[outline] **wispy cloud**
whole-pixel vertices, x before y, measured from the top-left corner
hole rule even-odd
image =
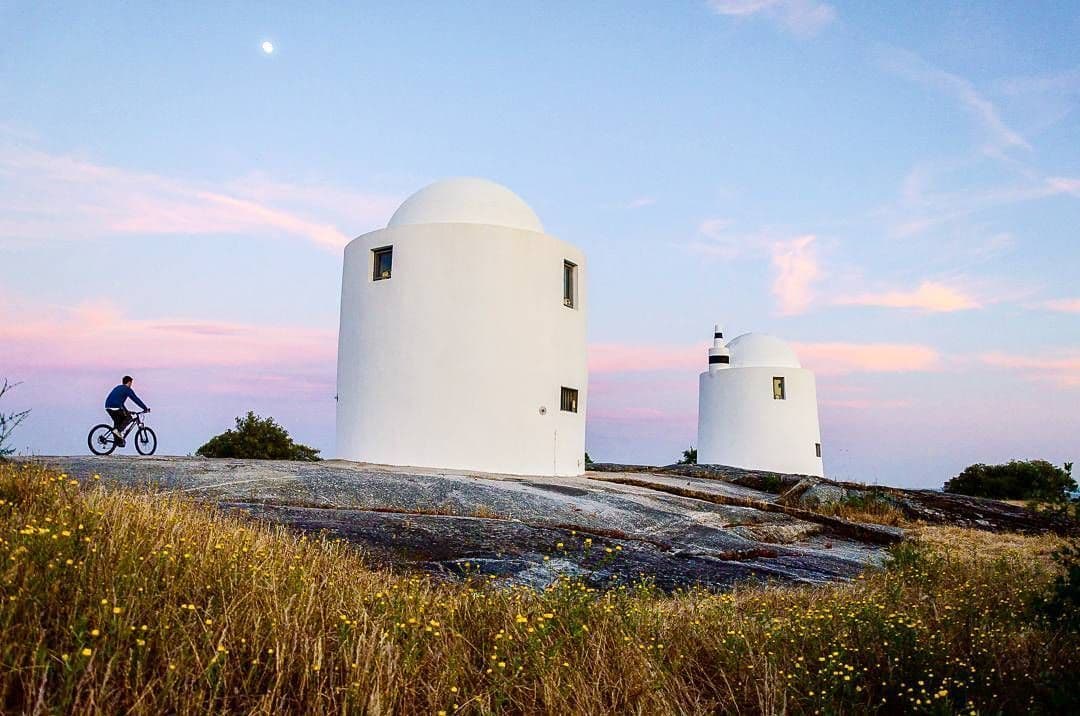
[[[803,366],[821,375],[841,375],[855,373],[891,373],[941,370],[945,364],[937,349],[921,344],[837,342],[794,342],[793,346]],[[646,372],[702,372],[707,366],[707,343],[697,345],[661,345],[595,344],[589,345],[589,371],[593,375]]]
[[[890,235],[899,238],[907,238],[947,227],[964,226],[966,219],[979,212],[1013,204],[1064,196],[1080,198],[1080,178],[1065,176],[1041,176],[1038,171],[1026,169],[1009,185],[934,192],[931,180],[935,175],[940,177],[970,169],[971,162],[930,164],[923,162],[913,168],[902,180],[899,201],[895,204],[873,212],[873,218],[888,225]],[[977,244],[973,249],[975,254],[997,251],[1013,242],[1010,233],[990,230],[983,226],[968,225],[966,232],[977,238]]]
[[[728,219],[718,218],[710,218],[702,221],[698,227],[698,236],[690,243],[688,248],[691,252],[711,257],[727,260],[735,258],[741,254],[749,248],[754,248],[761,243],[760,237],[740,235],[730,231],[734,223]]]
[[[770,259],[773,276],[771,290],[777,302],[777,312],[781,315],[797,315],[805,312],[813,302],[816,293],[815,284],[823,275],[818,254],[817,236],[810,234],[787,238],[791,235],[769,227],[750,233],[733,231],[733,221],[721,218],[709,218],[698,225],[698,236],[687,245],[690,252],[728,261],[737,258]]]
[[[702,365],[705,348],[704,342],[699,346],[673,345],[637,345],[605,343],[601,344],[590,344],[588,348],[588,364],[590,373],[595,374],[684,370],[692,371]]]
[[[943,366],[942,358],[937,350],[929,346],[917,344],[830,342],[814,343],[792,343],[802,364],[819,375],[840,375],[854,373],[893,373],[916,372],[940,370]]]
[[[654,205],[658,202],[654,197],[646,196],[642,196],[634,199],[626,203],[625,208],[632,209],[642,208]]]
[[[867,410],[899,409],[911,407],[915,404],[911,400],[897,399],[854,398],[850,399],[819,399],[820,406],[862,411]]]
[[[1069,388],[1080,388],[1080,351],[1069,349],[1048,355],[1028,356],[997,352],[980,355],[980,359],[984,364],[995,367],[1009,369],[1020,372],[1022,376],[1030,380],[1047,381]]]
[[[1052,311],[1070,313],[1080,313],[1080,298],[1069,298],[1067,299],[1056,299],[1048,300],[1040,304],[1040,307]]]
[[[782,315],[795,315],[803,313],[809,308],[815,296],[815,284],[822,276],[815,245],[816,237],[812,235],[806,235],[789,240],[775,243],[772,248],[772,263],[774,270],[772,292],[777,301],[778,312]]]
[[[224,234],[304,240],[329,250],[339,250],[350,238],[385,221],[397,204],[396,197],[358,192],[319,184],[279,182],[259,174],[219,184],[194,181],[117,167],[74,156],[46,152],[14,141],[9,136],[0,136],[0,228],[0,240],[76,240],[118,235]]]
[[[734,17],[764,17],[776,23],[794,34],[805,36],[814,36],[836,19],[836,10],[832,5],[816,0],[708,0],[708,6],[718,15]]]
[[[1080,96],[1080,67],[1055,73],[1009,78],[998,83],[999,89],[1009,94],[1050,93]]]
[[[933,87],[951,96],[974,118],[986,136],[985,151],[994,152],[1017,147],[1031,150],[1027,140],[1003,121],[997,107],[976,89],[969,80],[934,66],[913,52],[896,48],[887,48],[880,51],[881,63],[889,70],[908,79]]]
[[[980,301],[962,290],[935,281],[923,281],[915,290],[899,291],[871,292],[839,297],[832,301],[839,305],[851,305],[911,309],[929,312],[950,312],[980,308],[982,305]]]
[[[4,347],[4,369],[25,376],[67,371],[118,370],[117,366],[136,366],[140,369],[213,368],[236,369],[249,378],[264,374],[323,374],[332,380],[336,355],[336,332],[299,326],[280,326],[186,319],[136,319],[126,316],[116,305],[106,301],[87,301],[72,307],[47,307],[18,304],[0,295],[0,342]]]

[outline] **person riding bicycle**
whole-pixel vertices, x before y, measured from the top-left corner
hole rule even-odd
[[[122,383],[111,390],[105,401],[105,411],[112,418],[114,426],[113,431],[116,436],[117,444],[121,447],[125,447],[125,441],[122,436],[122,431],[131,421],[130,413],[125,406],[126,401],[130,399],[145,411],[149,412],[149,408],[142,402],[132,389],[133,380],[131,376],[125,375],[122,379]]]

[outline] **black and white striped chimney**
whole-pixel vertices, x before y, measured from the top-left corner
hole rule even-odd
[[[714,329],[713,346],[708,350],[709,372],[715,372],[720,369],[725,369],[729,367],[730,363],[730,353],[724,341],[722,328],[720,324],[715,324]]]

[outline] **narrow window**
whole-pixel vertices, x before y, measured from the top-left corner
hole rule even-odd
[[[786,399],[785,382],[785,377],[773,377],[773,398],[777,400],[782,400]]]
[[[563,282],[564,293],[563,298],[565,307],[574,308],[576,304],[576,281],[577,265],[569,261],[564,261]]]
[[[816,457],[820,458],[822,456],[821,449],[821,443],[815,443],[815,447]]]
[[[573,388],[561,387],[561,411],[574,412],[574,413],[578,412],[578,390]]]
[[[373,250],[373,280],[380,280],[391,278],[392,262],[392,246],[379,248]]]

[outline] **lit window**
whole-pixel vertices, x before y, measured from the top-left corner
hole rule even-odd
[[[821,443],[815,443],[815,447],[816,457],[820,458],[822,456],[821,449]]]
[[[566,307],[574,308],[576,304],[576,282],[577,265],[569,261],[564,261],[563,284],[564,291],[563,300]]]
[[[392,246],[378,248],[373,250],[373,280],[380,280],[391,278],[392,262]]]
[[[786,399],[785,382],[785,377],[773,377],[773,398],[777,400],[782,400]]]
[[[574,412],[574,413],[578,412],[578,390],[565,387],[561,387],[561,411]]]

